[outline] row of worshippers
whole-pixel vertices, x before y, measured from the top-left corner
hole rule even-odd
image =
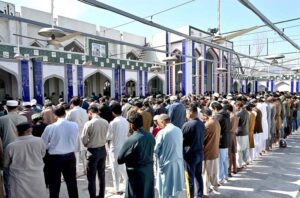
[[[48,137],[46,132],[42,136],[47,137],[45,140],[49,140],[53,138],[53,141],[56,141],[54,145],[58,147],[51,152],[50,142],[47,144],[48,152],[50,157],[47,160],[51,168],[51,163],[56,164],[62,161],[55,158],[62,158],[65,159],[66,162],[58,166],[60,170],[50,170],[51,174],[48,174],[52,176],[56,175],[56,178],[49,179],[50,197],[52,192],[52,197],[55,197],[59,195],[58,176],[59,175],[59,178],[62,171],[65,178],[69,193],[76,192],[77,190],[70,190],[78,187],[74,183],[76,183],[76,162],[74,164],[73,161],[75,159],[72,154],[74,151],[82,151],[83,150],[80,146],[80,139],[78,137],[81,137],[84,134],[84,130],[86,133],[87,129],[84,129],[88,119],[83,120],[82,117],[87,117],[86,111],[79,107],[80,102],[77,98],[72,101],[72,110],[69,111],[67,115],[68,120],[74,121],[78,124],[73,125],[78,127],[78,133],[82,132],[77,138],[68,138],[61,136],[54,136],[54,132],[48,132]],[[124,181],[127,177],[125,172],[125,166],[120,166],[117,163],[117,160],[127,136],[127,130],[123,129],[128,128],[128,123],[125,118],[121,116],[124,113],[126,103],[123,105],[123,112],[120,110],[116,112],[118,114],[112,113],[115,117],[115,119],[109,123],[108,130],[103,130],[102,135],[98,135],[97,137],[101,137],[102,143],[96,143],[97,148],[100,148],[95,150],[92,149],[95,145],[94,144],[95,142],[92,141],[90,148],[87,141],[93,140],[94,138],[90,139],[86,137],[85,139],[83,138],[82,141],[84,145],[88,147],[88,156],[91,156],[91,158],[88,157],[88,164],[87,170],[93,170],[91,175],[91,172],[88,171],[87,175],[89,180],[89,191],[91,195],[93,191],[96,191],[95,182],[92,181],[95,180],[96,169],[98,169],[98,175],[100,177],[100,181],[104,181],[103,177],[104,177],[105,160],[104,157],[106,155],[105,147],[102,146],[98,147],[99,145],[105,144],[106,140],[104,140],[106,136],[108,141],[110,141],[110,152],[109,153],[110,160],[112,163],[114,185],[117,192],[120,190],[118,189],[119,177],[122,177]],[[168,125],[170,126],[169,122],[174,123],[172,124],[175,127],[178,125],[180,129],[185,122],[185,110],[184,106],[177,100],[177,97],[171,97],[172,104],[169,105],[167,108],[164,108],[168,110],[169,116],[165,115],[165,117],[162,116],[161,121],[158,121],[157,125],[161,128],[165,128]],[[214,158],[219,158],[219,174],[221,176],[218,181],[218,178],[209,176],[204,178],[209,178],[205,181],[212,180],[210,181],[212,185],[217,186],[219,181],[222,181],[227,178],[228,174],[226,173],[226,152],[229,156],[233,156],[234,159],[235,154],[230,155],[230,152],[226,151],[226,148],[223,148],[221,144],[228,144],[228,142],[232,142],[231,140],[235,138],[232,138],[229,141],[227,140],[227,143],[226,143],[226,138],[223,138],[223,135],[219,136],[220,138],[220,145],[218,145],[217,141],[209,140],[214,142],[215,144],[209,144],[209,145],[216,145],[220,147],[219,149],[209,149],[209,151]],[[240,129],[240,135],[236,134],[237,136],[238,150],[238,162],[241,161],[242,163],[247,164],[248,160],[248,151],[247,150],[248,148],[244,148],[247,147],[247,140],[250,142],[252,138],[248,135],[247,138],[243,137],[246,136],[245,128],[248,128],[244,126],[247,125],[245,120],[243,126],[237,126],[237,133],[239,133],[239,127],[243,129]],[[174,196],[178,195],[177,193],[180,192],[180,182],[181,180],[178,180],[178,178],[170,178],[171,180],[169,182],[162,182],[164,179],[159,177],[162,180],[158,182],[159,190],[161,196],[163,197],[172,191]],[[148,112],[151,105],[143,103],[142,106],[137,102],[136,107],[138,108],[134,110],[134,108],[130,108],[129,111],[126,113],[129,114],[127,116],[129,120],[130,113],[130,109],[132,112],[139,112],[143,120],[145,116],[143,116],[143,112],[148,108]],[[245,113],[241,113],[245,109],[243,108],[243,102],[245,102],[245,98],[237,98],[238,102],[236,102],[236,110],[242,115],[239,115],[240,120],[238,121],[239,125],[242,119],[247,119],[247,116],[244,115]],[[55,116],[53,120],[58,120],[53,124],[50,123],[48,131],[62,130],[63,127],[58,122],[60,119],[56,119],[60,117],[64,117],[65,114],[58,116],[54,111]],[[233,108],[227,107],[223,109],[219,103],[211,103],[212,108],[216,111],[216,114],[219,114],[217,112],[226,110],[233,113]],[[211,114],[209,109],[202,108],[203,112],[201,116],[202,120],[205,122],[205,124],[210,122],[206,122],[210,120]],[[211,169],[211,167],[217,167],[218,160],[210,160],[210,159],[206,159],[208,165],[207,168],[205,169],[205,163],[204,162],[203,170],[205,174],[205,170],[208,172],[206,169]],[[66,141],[71,144],[71,142],[66,139],[73,139],[74,140],[74,147],[78,147],[79,144],[79,148],[76,148],[73,152],[65,153],[67,151],[73,150],[66,145],[63,146],[59,144],[63,144]],[[261,140],[266,140],[258,137],[257,145],[262,144],[261,147],[258,146],[256,154],[265,149],[264,142],[266,143],[266,141],[261,141]],[[158,167],[163,167],[164,160],[168,160],[168,157],[170,158],[175,157],[177,159],[176,153],[179,154],[174,150],[171,153],[175,152],[174,156],[167,156],[167,158],[165,159],[164,158],[161,159],[158,156],[160,165]],[[194,176],[199,178],[199,169],[196,170],[188,170],[188,166],[186,168],[190,174],[190,178]],[[98,115],[99,108],[95,108],[94,112],[90,110],[88,111],[91,119],[89,122],[92,120],[92,114],[99,117]],[[218,120],[220,125],[221,134],[222,134],[222,128],[224,128],[221,123],[223,122],[224,125],[224,118],[222,116]],[[102,188],[102,192],[100,194],[103,194],[104,197],[104,189],[103,184],[104,182],[100,182],[100,192]],[[157,136],[157,142],[161,142],[164,141],[166,137],[164,135],[163,138],[159,138],[160,136]],[[164,149],[156,154],[162,153],[169,149],[169,146],[166,147],[160,147]],[[184,151],[189,151],[191,146],[188,145],[186,147],[183,145]],[[218,170],[211,170],[211,175],[217,175]],[[101,123],[101,129],[106,129],[104,122]],[[251,108],[247,106],[253,106],[253,105],[247,105],[246,108],[248,112],[251,111]],[[132,127],[130,127],[132,131],[131,134],[134,134],[134,132],[137,128],[134,129],[133,124]],[[99,127],[94,127],[92,131],[97,131],[99,133]],[[198,195],[204,194],[201,192],[201,187],[198,189]],[[179,182],[175,184],[171,182],[172,180],[176,179]],[[166,188],[164,186],[169,186],[170,191],[165,192]],[[167,123],[166,126],[159,124],[159,122],[164,122]],[[53,105],[47,105],[44,111],[46,112],[49,107]],[[191,190],[189,191],[192,194],[192,192],[195,192],[192,189],[193,185],[190,184]],[[191,163],[198,163],[195,157],[195,160],[192,160]],[[206,127],[205,135],[209,131],[209,128]],[[203,154],[199,158],[202,164]],[[199,117],[198,110],[199,108],[196,108],[197,111],[197,119]],[[209,154],[206,155],[204,149],[204,160],[205,160],[205,156],[209,156]],[[177,161],[177,164],[181,164],[180,160],[174,160]],[[192,112],[193,112],[192,108],[186,108]],[[225,126],[226,129],[223,129],[228,131],[228,128],[231,127]],[[193,179],[189,179],[190,183],[193,183]],[[127,189],[126,193],[130,193],[130,189]],[[123,137],[122,134],[116,132],[123,131]],[[113,108],[107,108],[113,112]],[[196,142],[199,144],[202,142],[200,140]],[[193,174],[191,172],[198,171],[198,175],[195,172]],[[174,187],[178,187],[177,190],[174,191]],[[212,124],[216,128],[215,126],[219,126],[217,124]],[[188,160],[185,159],[185,163],[187,164]],[[64,110],[69,108],[59,108]],[[144,121],[139,123],[144,125]],[[103,135],[108,131],[108,135]],[[68,178],[72,175],[73,179]],[[178,117],[179,114],[184,116]],[[148,127],[142,127],[147,128],[147,131],[149,131]],[[75,167],[75,174],[71,174],[74,173],[74,167]],[[71,112],[74,110],[73,116]],[[66,127],[66,131],[68,131],[68,127]],[[224,100],[225,106],[226,106],[226,102]],[[194,107],[194,114],[196,112]],[[45,113],[43,114],[43,117],[45,117]],[[225,115],[226,113],[219,113]],[[241,168],[243,164],[238,167]],[[4,180],[6,174],[4,173]],[[77,195],[73,194],[72,197]],[[91,104],[91,107],[95,105]],[[80,127],[80,121],[82,123]],[[252,133],[248,131],[248,134]],[[164,134],[159,132],[158,134]],[[217,138],[216,137],[213,138],[218,139],[218,135]],[[176,143],[175,145],[181,145]],[[97,163],[99,166],[95,166]],[[89,168],[91,165],[93,168]],[[9,167],[5,167],[4,170]],[[99,173],[103,173],[102,176]],[[216,120],[218,116],[213,116],[216,117]],[[219,131],[216,129],[214,131]],[[114,135],[114,133],[119,135]],[[230,135],[233,136],[234,133]],[[95,155],[97,160],[95,160]],[[127,168],[127,173],[128,173],[128,168]],[[235,172],[235,167],[233,172]],[[233,148],[233,151],[236,150]],[[230,98],[228,100],[230,102]],[[192,137],[196,137],[194,135]],[[158,146],[157,149],[160,148]],[[53,160],[53,156],[55,156]],[[81,156],[77,157],[77,159]],[[194,159],[194,157],[190,159]],[[99,159],[103,159],[99,161]],[[234,163],[232,163],[234,167]],[[180,167],[176,167],[180,169]],[[53,127],[50,126],[54,125]],[[69,135],[72,134],[71,132]],[[254,103],[254,101],[251,102]],[[154,108],[156,110],[157,108]],[[241,119],[244,116],[244,118]],[[93,126],[94,124],[91,124]],[[56,125],[58,126],[54,127]],[[11,136],[11,134],[8,135]],[[49,134],[52,134],[49,136]],[[64,172],[67,171],[67,173]],[[161,173],[159,174],[161,176]]]

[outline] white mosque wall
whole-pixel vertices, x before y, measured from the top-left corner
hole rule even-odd
[[[47,79],[54,77],[58,78],[64,81],[65,81],[65,67],[62,65],[57,65],[43,64],[43,79],[44,83]]]
[[[117,30],[108,28],[103,26],[99,26],[99,31],[97,31],[97,35],[104,37],[113,39],[117,40],[121,40],[121,32]]]
[[[96,35],[96,25],[82,21],[77,20],[62,16],[58,16],[58,26],[62,27],[76,31],[78,31],[90,34]]]
[[[21,16],[24,18],[36,21],[41,22],[41,23],[52,24],[52,18],[51,13],[45,12],[38,10],[33,9],[25,7],[21,7]]]
[[[0,21],[0,31],[1,33],[0,38],[1,42],[8,43],[9,43],[9,38],[8,31],[2,31],[4,30],[8,30],[9,25],[7,24],[9,24],[7,20],[1,18]]]
[[[0,60],[0,67],[8,72],[12,74],[17,78],[19,74],[19,63],[16,61],[8,61]]]

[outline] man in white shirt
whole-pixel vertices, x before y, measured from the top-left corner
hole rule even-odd
[[[46,127],[44,132],[41,137],[47,147],[49,155],[48,159],[49,175],[49,184],[50,198],[58,198],[59,196],[61,181],[61,174],[63,174],[67,186],[69,197],[78,198],[78,193],[76,177],[76,159],[74,154],[78,138],[79,130],[77,124],[69,121],[65,119],[65,112],[64,107],[60,106],[54,109],[54,113],[57,119],[55,123],[51,124]]]
[[[85,149],[80,140],[81,135],[83,130],[84,125],[89,119],[86,110],[80,107],[80,98],[78,97],[74,97],[71,101],[72,106],[73,108],[67,113],[66,118],[68,120],[77,123],[79,130],[79,134],[76,146],[76,151],[75,156],[76,154],[77,165],[81,162],[83,163],[83,167],[85,170],[86,164],[85,153],[86,153]]]
[[[113,182],[116,193],[120,194],[119,184],[120,180],[120,175],[124,181],[128,180],[127,179],[126,168],[124,164],[120,165],[119,165],[117,161],[119,153],[124,143],[127,139],[128,132],[129,128],[129,124],[127,120],[123,117],[122,116],[121,105],[118,103],[114,103],[110,107],[114,117],[114,119],[110,122],[108,131],[107,136],[107,140],[110,141],[109,155],[109,159],[111,166],[112,170]]]
[[[98,170],[99,188],[99,198],[104,198],[105,192],[105,170],[106,150],[105,145],[106,141],[106,137],[109,125],[107,121],[102,118],[98,115],[99,111],[97,105],[91,105],[88,110],[88,115],[90,119],[84,126],[83,131],[81,138],[83,144],[87,149],[87,169],[88,187],[90,198],[96,198],[96,176]]]

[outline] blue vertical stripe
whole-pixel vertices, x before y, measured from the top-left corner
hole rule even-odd
[[[122,83],[122,95],[126,95],[126,89],[125,76],[125,72],[126,74],[125,69],[121,69],[121,71],[122,75],[121,73],[122,79],[121,78],[122,82],[121,85]]]
[[[43,93],[42,89],[43,85],[42,68],[42,62],[33,60],[33,67],[34,89],[35,94],[34,98],[36,99],[38,104],[42,104],[43,102]]]
[[[194,95],[196,92],[196,77],[193,76],[196,74],[196,66],[195,51],[195,43],[196,42],[192,41],[192,76],[193,74],[192,79],[192,91]]]
[[[143,74],[142,76],[143,72],[144,71],[139,70],[138,72],[139,78],[138,76],[139,84],[139,95],[142,96],[143,96]]]
[[[148,71],[144,71],[144,84],[145,96],[148,96]]]
[[[29,78],[29,65],[27,60],[22,60],[21,63],[21,71],[22,87],[22,97],[23,101],[30,101],[30,95]]]
[[[274,80],[271,80],[271,92],[274,92]]]
[[[115,87],[114,85],[115,89],[115,99],[117,99],[118,101],[119,95],[119,70],[118,68],[114,68],[113,70],[114,74],[114,83]]]
[[[83,96],[83,69],[82,65],[77,65],[77,82],[78,96]]]
[[[255,93],[259,92],[258,91],[258,82],[259,81],[255,80]]]
[[[203,83],[204,81],[203,85],[203,89],[204,88],[203,92],[204,94],[207,90],[207,61],[206,61],[202,61],[202,67],[204,67],[204,68],[203,72],[204,71],[201,78],[204,78]],[[206,59],[206,45],[203,44],[202,53],[202,57],[203,55],[204,60]]]
[[[296,93],[299,93],[299,80],[297,80],[296,85]]]
[[[167,61],[166,66],[166,93],[167,95],[170,94],[170,86],[169,88],[170,82],[169,68],[169,64]],[[170,42],[169,39],[169,34],[170,33],[166,32],[166,57],[170,56],[169,55],[170,50],[169,47]]]
[[[267,91],[269,91],[269,79],[268,81],[267,79],[266,84]]]
[[[186,40],[185,38],[182,42],[182,68],[181,67],[182,73],[182,91],[181,89],[182,95],[186,95],[186,62],[185,64],[186,60]]]
[[[72,64],[67,64],[66,68],[67,70],[66,75],[67,73],[67,87],[68,95],[67,93],[68,98],[68,102],[70,101],[73,96],[73,81],[72,68]]]
[[[290,92],[293,93],[294,93],[294,80],[291,80],[291,88]]]

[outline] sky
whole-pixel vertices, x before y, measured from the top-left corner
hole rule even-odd
[[[185,5],[153,17],[151,21],[175,29],[187,25],[191,25],[206,31],[209,28],[217,27],[218,23],[218,0],[196,0]],[[55,15],[60,15],[80,20],[107,27],[114,27],[132,20],[111,12],[90,6],[75,0],[54,0],[54,11]],[[256,15],[246,8],[237,0],[221,0],[221,31],[222,33],[250,27],[256,25],[262,25],[263,23]],[[252,45],[250,55],[257,47],[258,49],[261,45],[263,49],[261,53],[266,53],[266,45],[260,43],[266,43],[266,39],[269,38],[269,53],[290,52],[296,52],[299,51],[286,42],[283,42],[278,35],[270,31],[262,33],[246,35],[233,40],[237,50],[249,54],[249,49],[248,45]],[[189,1],[187,0],[102,0],[102,2],[141,17],[147,16],[174,6]],[[300,17],[300,0],[251,0],[249,1],[273,22],[275,22]],[[128,32],[147,37],[148,41],[151,40],[153,34],[161,31],[159,30],[137,22],[117,28],[120,31]],[[51,8],[51,0],[5,0],[8,2],[15,4],[18,12],[22,6],[40,10],[50,12]],[[295,21],[278,25],[279,28],[285,28],[285,33],[295,40],[296,44],[300,45],[300,20]],[[253,32],[271,30],[268,28],[261,28]],[[299,54],[287,55],[292,58],[296,56],[300,56]]]

